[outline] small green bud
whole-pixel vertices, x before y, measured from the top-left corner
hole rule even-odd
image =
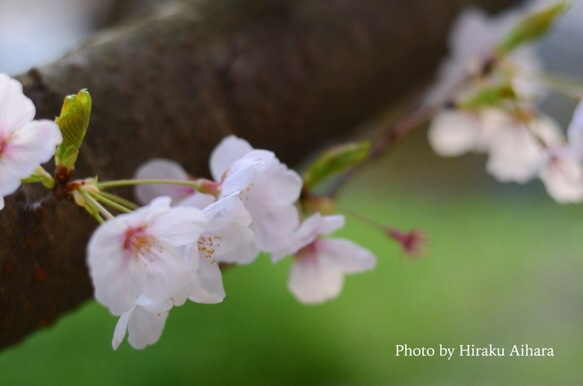
[[[570,4],[570,1],[561,1],[538,12],[529,15],[522,20],[501,42],[497,48],[497,54],[502,55],[507,54],[521,45],[530,41],[535,40],[541,37],[546,33],[557,17],[567,10]]]
[[[359,164],[366,159],[370,152],[371,147],[368,141],[357,143],[350,143],[337,146],[328,150],[318,157],[307,169],[303,175],[304,184],[307,189],[317,185],[325,179],[335,174],[339,173]]]
[[[81,146],[89,125],[92,102],[91,97],[88,91],[84,89],[75,95],[70,95],[65,98],[60,115],[55,120],[61,131],[63,136],[63,141],[59,146],[55,154],[55,159],[57,167],[70,171],[71,173],[74,168],[78,153]]]

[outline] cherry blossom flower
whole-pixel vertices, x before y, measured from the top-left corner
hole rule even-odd
[[[480,153],[487,152],[497,132],[508,123],[508,117],[502,111],[491,108],[486,109],[470,110],[446,109],[439,113],[433,120],[428,130],[428,138],[431,146],[438,155],[446,157],[453,156],[458,156],[468,152],[476,152]]]
[[[493,137],[489,146],[489,156],[486,168],[488,172],[501,182],[511,182],[524,183],[536,176],[541,161],[545,156],[547,147],[561,143],[562,137],[560,128],[556,122],[549,117],[540,114],[526,118],[526,120],[506,115],[506,119],[498,123],[500,126]]]
[[[583,160],[583,102],[580,102],[575,110],[572,120],[567,130],[568,143],[552,144],[549,146],[539,168],[539,177],[543,182],[550,196],[559,203],[574,203],[583,201],[583,168],[581,164]]]
[[[217,260],[212,258],[212,252],[208,244],[204,244],[205,240],[214,239],[207,233],[203,233],[199,238],[198,243],[187,246],[183,255],[184,269],[187,278],[176,292],[169,298],[156,301],[141,294],[130,310],[122,314],[117,323],[112,344],[116,350],[123,340],[127,330],[129,336],[128,340],[131,346],[137,349],[141,349],[158,341],[163,330],[167,316],[173,306],[181,306],[188,300],[198,303],[214,304],[222,302],[225,296],[225,292],[222,282],[222,275]],[[220,252],[223,240],[215,239],[214,247]],[[207,216],[210,220],[225,221],[221,216]],[[214,204],[208,207],[212,210]],[[216,224],[211,229],[216,228],[218,224]],[[227,203],[221,203],[222,207]],[[214,212],[218,212],[215,208]]]
[[[583,98],[578,104],[575,109],[572,119],[567,129],[567,133],[568,141],[572,148],[575,153],[575,155],[578,159],[583,160]]]
[[[544,114],[535,114],[527,111],[523,116],[515,116],[500,110],[488,108],[475,111],[459,110],[446,110],[437,115],[429,127],[428,134],[429,141],[436,154],[443,156],[457,156],[470,151],[489,154],[486,170],[501,182],[511,182],[524,183],[536,176],[547,151],[547,147],[562,143],[562,137],[560,128],[554,120]]]
[[[97,300],[108,307],[113,314],[120,315],[128,311],[137,304],[137,299],[142,295],[154,301],[165,301],[183,290],[191,278],[191,266],[184,257],[184,247],[196,244],[199,237],[207,226],[206,218],[200,210],[186,207],[170,208],[170,197],[161,197],[152,201],[149,205],[128,214],[123,214],[102,224],[93,234],[88,245],[88,262]]]
[[[580,160],[576,157],[574,152],[567,146],[554,148],[549,150],[542,161],[542,165],[538,172],[539,177],[543,182],[548,193],[554,200],[560,203],[575,203],[583,201],[583,168]]]
[[[133,348],[141,349],[158,341],[164,328],[165,322],[172,307],[183,305],[187,299],[197,303],[214,304],[222,302],[225,296],[221,272],[217,263],[200,257],[195,248],[190,247],[184,257],[185,263],[188,267],[188,280],[184,282],[181,290],[168,299],[155,301],[141,294],[134,305],[126,312],[121,315],[116,326],[112,343],[113,348],[117,349],[123,340],[127,331],[129,336],[128,341]]]
[[[239,198],[239,192],[236,192],[207,206],[202,210],[208,221],[208,225],[198,240],[197,249],[202,259],[211,263],[222,262],[230,263],[247,264],[254,260],[259,252],[254,243],[254,236],[253,232],[249,227],[252,221],[251,216]],[[187,205],[190,203],[186,200],[180,204],[182,206]]]
[[[194,207],[202,210],[208,221],[208,226],[198,240],[198,250],[208,261],[247,264],[254,260],[260,250],[253,244],[254,234],[249,228],[251,217],[239,198],[239,192],[235,192],[216,201],[212,195],[185,191],[183,187],[174,185],[166,185],[162,188],[156,188],[151,185],[139,185],[136,190],[136,194],[141,202],[148,202],[156,197],[161,193],[168,193],[172,195],[177,206]],[[169,160],[157,159],[148,162],[140,167],[136,178],[144,177],[149,179],[170,178],[186,180],[188,175],[179,164]]]
[[[288,253],[293,254],[294,262],[291,269],[288,285],[289,289],[300,302],[310,304],[320,303],[338,296],[342,288],[344,275],[362,272],[373,269],[376,263],[376,259],[371,252],[352,242],[341,238],[324,238],[320,236],[330,234],[344,225],[344,215],[322,216],[316,213],[304,221],[294,235],[294,248]],[[281,250],[276,259],[280,258],[287,253]]]
[[[479,114],[469,111],[462,110],[446,109],[439,113],[432,121],[428,130],[428,137],[430,144],[435,152],[442,157],[458,156],[467,152],[474,151],[483,147],[483,129],[481,120]]]
[[[253,232],[255,237],[254,243],[258,250],[269,252],[273,252],[283,248],[289,244],[294,231],[299,226],[299,214],[295,204],[299,198],[302,186],[302,181],[299,175],[278,160],[273,152],[265,150],[255,150],[245,141],[233,136],[228,136],[216,147],[211,155],[210,166],[213,178],[221,183],[219,199],[238,192],[240,199],[251,216],[252,221],[249,227]]]
[[[481,10],[473,7],[464,10],[460,15],[451,31],[449,41],[450,57],[440,66],[437,84],[429,90],[425,97],[425,104],[430,105],[440,105],[448,101],[453,101],[486,84],[509,82],[513,87],[515,93],[527,100],[536,101],[547,91],[536,78],[542,69],[542,65],[532,47],[522,47],[507,55],[500,57],[496,55],[496,47],[517,23],[524,11],[513,10],[504,14],[491,17]]]
[[[31,100],[24,95],[21,84],[17,81],[3,74],[0,74],[0,209],[4,208],[4,197],[16,191],[20,185],[22,179],[31,175],[37,166],[51,159],[57,146],[62,140],[61,132],[55,122],[48,120],[33,120],[35,113],[35,108]]]
[[[254,251],[272,252],[282,248],[290,242],[291,236],[299,224],[299,214],[295,206],[301,191],[302,181],[299,175],[279,161],[272,151],[253,149],[248,142],[234,136],[228,136],[213,151],[210,158],[210,168],[213,179],[221,184],[218,200],[236,193],[251,216],[251,222],[248,226],[254,234]],[[139,185],[136,189],[136,195],[141,202],[147,202],[162,193],[168,194],[180,203],[201,208],[211,204],[214,200],[212,196],[196,193],[184,196],[185,190],[174,186],[167,186],[162,189]],[[180,165],[168,160],[154,160],[140,167],[137,178],[166,178],[170,176],[179,179],[187,179],[187,174]],[[242,265],[251,262],[257,253],[249,260],[252,248],[247,248],[245,253],[241,253],[236,261]],[[233,262],[233,257],[229,258],[222,256],[218,261]]]

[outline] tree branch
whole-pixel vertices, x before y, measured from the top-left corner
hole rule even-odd
[[[254,146],[272,149],[287,163],[298,162],[310,152],[334,138],[345,134],[379,109],[427,80],[444,50],[444,41],[453,18],[465,2],[422,0],[398,1],[364,0],[293,1],[279,0],[200,0],[183,4],[141,22],[101,33],[56,63],[21,76],[26,92],[37,105],[37,117],[53,117],[58,114],[64,96],[87,87],[93,95],[94,107],[90,129],[80,156],[76,176],[83,177],[98,175],[102,180],[129,177],[142,162],[154,157],[171,157],[199,175],[206,175],[209,154],[215,144],[227,134],[234,133],[249,140]],[[0,347],[12,346],[31,332],[50,324],[61,314],[76,307],[93,294],[85,263],[85,245],[96,223],[80,209],[68,201],[38,212],[26,211],[26,204],[41,197],[42,188],[26,186],[7,199],[5,208],[0,214]],[[493,9],[509,4],[511,0],[481,1]]]

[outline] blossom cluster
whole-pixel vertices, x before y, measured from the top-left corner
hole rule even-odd
[[[430,143],[437,154],[443,156],[456,156],[467,152],[486,153],[488,157],[486,168],[498,181],[524,183],[538,176],[543,182],[550,196],[559,203],[583,202],[583,102],[579,103],[565,135],[556,121],[539,110],[538,104],[548,91],[540,62],[531,46],[521,46],[507,52],[499,48],[523,15],[517,10],[495,17],[489,17],[477,9],[471,9],[462,13],[453,29],[450,41],[451,57],[442,66],[439,83],[426,95],[426,104],[445,106],[432,121],[428,132]],[[532,12],[540,11],[540,1],[536,8],[526,10]],[[552,8],[543,8],[543,12],[549,13]]]
[[[231,136],[224,139],[213,151],[210,158],[210,168],[213,181],[205,181],[205,193],[181,185],[138,185],[136,195],[144,206],[130,213],[120,215],[102,224],[94,233],[88,247],[88,260],[97,300],[108,307],[111,313],[120,317],[114,333],[113,346],[117,348],[128,331],[129,343],[137,349],[158,341],[170,309],[183,304],[188,300],[199,303],[219,303],[225,296],[219,264],[250,264],[261,252],[270,254],[274,263],[289,255],[294,258],[289,281],[289,290],[303,303],[319,303],[337,296],[341,290],[344,275],[373,269],[376,259],[368,250],[348,240],[323,237],[344,226],[344,216],[313,214],[302,222],[296,205],[302,188],[302,180],[299,175],[280,162],[272,151],[254,149],[244,140]],[[144,164],[137,172],[136,181],[149,181],[170,176],[177,180],[188,180],[188,173],[171,160],[155,159]]]
[[[36,110],[32,101],[23,94],[22,85],[16,80],[11,78],[4,74],[0,74],[0,210],[4,208],[4,197],[15,192],[21,184],[21,180],[31,176],[37,167],[52,158],[56,148],[62,141],[61,131],[54,121],[46,120],[34,120]]]

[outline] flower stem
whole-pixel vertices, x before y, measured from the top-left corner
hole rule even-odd
[[[557,92],[572,98],[579,99],[583,97],[583,81],[579,79],[573,79],[561,76],[559,76],[548,74],[539,76],[539,80],[553,90]]]
[[[152,184],[180,185],[183,186],[191,187],[198,190],[200,187],[200,183],[197,181],[182,180],[162,179],[144,179],[140,180],[136,179],[126,179],[122,180],[118,180],[108,181],[96,184],[97,188],[101,189],[105,189],[115,187],[130,186]]]
[[[138,208],[139,208],[139,206],[131,201],[125,199],[116,195],[104,191],[100,191],[99,194],[103,197],[107,198],[119,204],[124,206],[129,209],[134,210]]]
[[[132,212],[132,210],[108,198],[103,196],[101,193],[89,192],[90,195],[98,201],[99,201],[119,211],[124,213],[128,213]]]
[[[96,209],[98,211],[98,215],[100,214],[107,219],[110,220],[114,218],[114,216],[104,207],[94,198],[87,192],[83,190],[79,190],[79,192],[90,206],[92,209]]]
[[[386,226],[367,217],[349,209],[340,207],[337,206],[337,210],[338,209],[345,214],[361,222],[374,228],[380,229],[380,230],[384,232],[387,228]]]
[[[98,212],[97,214],[96,212],[96,214],[92,216],[100,223],[98,224],[103,224],[105,221]]]

